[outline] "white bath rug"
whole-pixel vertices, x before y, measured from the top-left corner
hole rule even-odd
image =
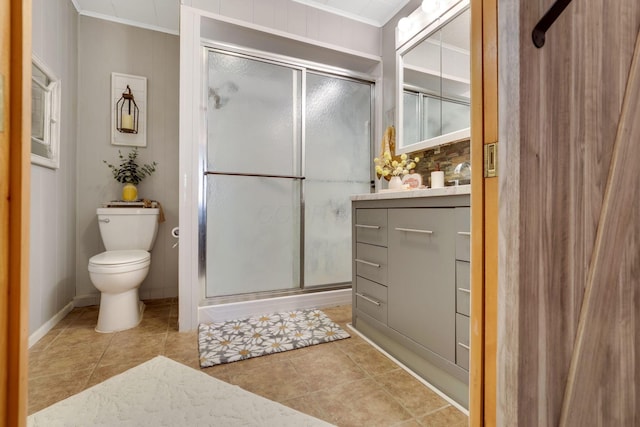
[[[351,336],[318,309],[309,309],[270,314],[230,321],[203,324],[199,324],[199,342],[200,364],[202,368],[295,349],[347,338]]]
[[[330,424],[224,382],[167,358],[160,356],[153,359],[42,410],[28,417],[27,426],[60,426],[205,426],[330,426]]]

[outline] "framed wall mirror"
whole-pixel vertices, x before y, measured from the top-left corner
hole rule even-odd
[[[397,76],[397,130],[396,153],[409,153],[441,145],[470,139],[470,8],[468,0],[463,0],[452,5],[437,15],[405,43],[398,46],[396,52]],[[419,9],[408,18],[420,22],[420,17],[414,16],[422,13]]]
[[[34,56],[32,60],[32,83],[31,88],[32,102],[31,125],[31,163],[54,169],[59,168],[60,110],[60,93],[61,85],[60,81],[46,65],[43,61]]]

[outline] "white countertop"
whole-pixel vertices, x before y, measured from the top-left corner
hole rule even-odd
[[[426,197],[448,196],[470,194],[471,192],[471,185],[461,185],[459,186],[451,186],[440,188],[431,188],[410,190],[387,191],[376,193],[360,194],[351,196],[352,201],[372,200],[395,199]]]

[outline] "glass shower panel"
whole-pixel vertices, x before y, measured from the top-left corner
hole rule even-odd
[[[302,70],[210,50],[208,58],[208,103],[207,122],[208,130],[207,169],[211,170],[290,175],[296,174],[299,169],[301,82]]]
[[[251,174],[296,176],[300,174],[301,116],[302,70],[277,64],[210,50],[208,56],[207,90],[208,104],[207,114],[206,207],[206,296],[211,297],[296,288],[300,288],[300,180],[291,178],[276,178],[245,176]]]
[[[296,288],[300,286],[300,210],[299,206],[300,180],[209,175],[207,179],[207,201],[215,206],[207,209],[206,269],[207,297]]]
[[[304,231],[304,287],[351,282],[351,195],[370,191],[371,171],[371,113],[372,84],[323,75],[307,73],[306,85],[305,134]]]

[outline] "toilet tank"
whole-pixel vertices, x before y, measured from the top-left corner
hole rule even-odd
[[[158,227],[158,222],[159,208],[97,208],[98,222],[101,236],[106,250],[140,249],[150,251],[155,243]]]

